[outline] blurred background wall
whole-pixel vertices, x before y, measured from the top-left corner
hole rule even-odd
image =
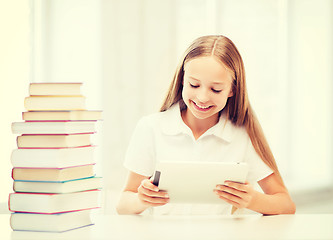
[[[95,140],[99,147],[97,154],[97,172],[104,177],[104,212],[114,213],[114,205],[126,178],[126,171],[122,165],[126,148],[136,123],[142,116],[158,111],[181,55],[192,41],[199,36],[211,34],[221,34],[230,38],[237,46],[244,60],[250,100],[258,116],[272,149],[286,183],[298,206],[298,212],[333,212],[333,143],[332,139],[333,83],[332,59],[333,53],[333,2],[329,0],[42,0],[12,1],[0,0],[0,37],[1,122],[0,199],[2,212],[7,210],[6,201],[12,187],[10,157],[11,150],[16,147],[15,136],[11,134],[10,125],[12,121],[20,121],[24,98],[28,93],[29,82],[84,82],[84,91],[89,109],[103,109],[104,117]]]

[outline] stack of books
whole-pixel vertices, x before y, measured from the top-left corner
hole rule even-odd
[[[22,113],[23,122],[12,122],[12,132],[17,135],[17,149],[14,149],[11,156],[13,185],[14,192],[9,195],[8,208],[12,212],[10,222],[13,230],[61,232],[93,224],[91,217],[91,210],[99,207],[99,197],[102,184],[100,177],[96,177],[94,173],[94,151],[95,147],[91,142],[91,137],[96,131],[96,121],[101,119],[101,111],[85,110],[85,98],[81,93],[82,83],[31,83],[29,89],[30,96],[25,99],[25,107],[27,111]]]

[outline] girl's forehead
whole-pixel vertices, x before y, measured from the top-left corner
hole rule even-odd
[[[184,64],[184,70],[186,75],[189,75],[194,78],[199,80],[202,79],[216,79],[214,80],[220,79],[224,80],[225,79],[232,79],[232,76],[231,71],[226,68],[223,63],[216,58],[217,57],[211,56],[203,56],[205,57],[200,57],[192,59],[188,61]]]

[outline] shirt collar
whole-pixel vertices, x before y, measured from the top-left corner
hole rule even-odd
[[[167,135],[176,135],[184,133],[192,136],[192,133],[189,127],[184,123],[182,119],[181,114],[179,103],[177,103],[172,106],[166,111],[162,114],[160,121],[162,132]],[[234,127],[230,120],[228,120],[225,113],[222,113],[217,124],[212,127],[205,132],[200,138],[202,138],[206,136],[213,135],[227,142],[231,142],[233,134]]]
[[[163,113],[161,120],[161,124],[162,132],[167,135],[177,135],[182,133],[191,134],[191,130],[188,127],[183,121],[181,115],[181,113],[179,103],[175,103],[177,104],[172,105],[169,109],[164,112]]]

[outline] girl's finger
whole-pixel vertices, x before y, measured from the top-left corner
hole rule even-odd
[[[237,208],[241,208],[241,206],[238,202],[234,201],[233,201],[230,199],[224,196],[220,195],[219,194],[219,198],[232,205],[236,207]]]
[[[231,194],[240,198],[245,198],[247,194],[246,192],[242,191],[239,190],[234,188],[223,185],[219,185],[215,190],[222,192],[225,192]]]
[[[222,191],[219,190],[215,191],[219,196],[222,196],[231,200],[237,202],[241,201],[242,198],[234,194],[230,193],[226,191]]]
[[[226,200],[227,200],[227,202],[238,208],[243,208],[247,206],[247,202],[243,199],[231,194],[224,192],[219,195],[219,198]]]
[[[247,192],[248,188],[248,183],[240,183],[229,181],[225,181],[224,185],[228,187],[236,189],[240,191]]]
[[[155,197],[151,197],[147,195],[141,194],[139,194],[139,197],[141,200],[150,204],[161,204],[163,205],[169,202],[169,199],[167,198]]]
[[[166,193],[168,192],[158,191],[159,192],[152,191],[149,189],[147,189],[143,187],[142,187],[137,191],[144,195],[146,195],[150,197],[156,197],[165,198],[169,198],[168,194]]]
[[[150,206],[155,207],[162,206],[166,204],[167,203],[155,203],[149,202],[142,200],[144,203]]]
[[[151,180],[145,179],[141,182],[141,186],[143,186],[143,187],[152,191],[156,192],[160,191],[158,190],[160,189],[149,181]]]

